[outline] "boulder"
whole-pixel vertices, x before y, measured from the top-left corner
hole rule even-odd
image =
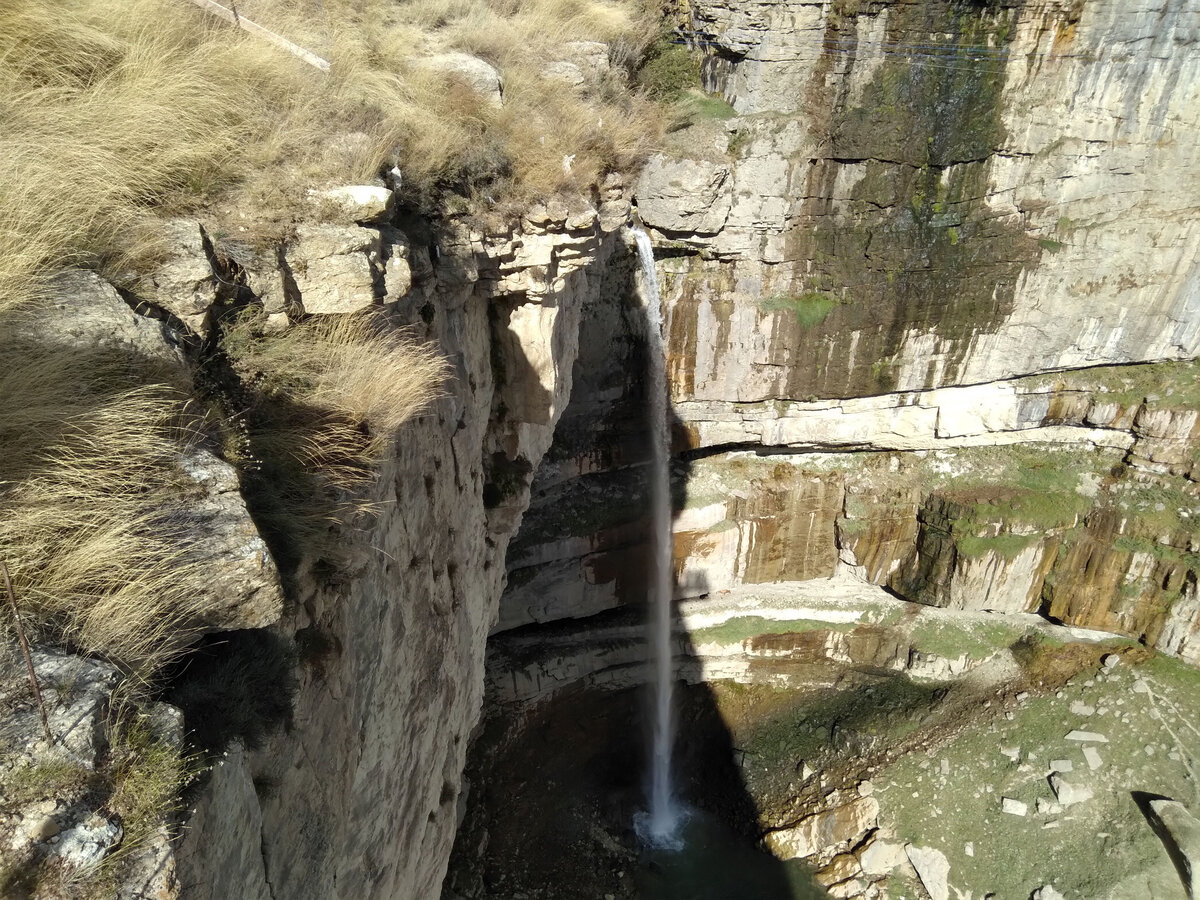
[[[768,833],[765,840],[769,848],[781,859],[803,858],[854,839],[875,825],[879,811],[878,801],[873,797],[866,797],[802,819],[794,826]]]
[[[87,869],[95,867],[121,842],[123,831],[120,822],[95,813],[61,833],[60,840],[51,855],[58,858],[65,866],[76,869]]]
[[[559,82],[574,89],[582,89],[586,82],[585,76],[579,66],[572,62],[564,60],[559,60],[550,63],[543,67],[541,74],[544,79]]]
[[[1071,784],[1064,779],[1057,772],[1051,774],[1048,779],[1050,785],[1059,803],[1066,807],[1092,799],[1093,791],[1089,787]]]
[[[124,875],[115,900],[178,900],[182,893],[171,836],[166,825],[161,827],[146,840],[130,850],[126,859]]]
[[[575,65],[588,80],[596,80],[612,71],[609,56],[609,49],[607,44],[594,41],[572,41],[563,45],[562,51],[564,59]]]
[[[161,321],[137,314],[109,283],[93,272],[73,268],[54,278],[47,300],[6,321],[7,335],[43,345],[49,344],[66,348],[92,349],[100,347],[128,353],[132,361],[149,362],[183,372],[185,361],[177,336]]]
[[[207,601],[200,605],[206,611],[202,624],[214,630],[222,630],[265,627],[279,621],[283,607],[283,594],[275,562],[247,510],[236,470],[207,450],[196,448],[181,460],[181,466],[185,474],[203,490],[190,501],[189,512],[196,527],[188,543],[194,559],[210,561],[212,576],[203,587]]]
[[[644,223],[658,230],[677,233],[710,234],[718,232],[724,225],[732,205],[730,169],[727,163],[696,160],[672,160],[660,154],[651,158],[644,169],[636,188],[638,211]]]
[[[319,192],[316,197],[339,213],[339,221],[335,224],[350,225],[357,223],[377,223],[385,221],[391,214],[394,196],[392,191],[385,187],[376,185],[347,185]]]
[[[164,260],[151,275],[138,284],[137,289],[139,294],[191,325],[196,325],[217,298],[218,280],[211,267],[203,233],[198,221],[178,219],[167,222],[162,229],[167,252]]]
[[[420,65],[428,69],[463,82],[488,106],[499,109],[503,104],[503,83],[499,72],[492,65],[477,57],[459,52],[451,52],[428,57],[419,61]]]
[[[818,871],[817,878],[822,884],[831,885],[856,877],[863,871],[857,857],[849,853],[842,853],[834,857],[829,864]]]
[[[297,241],[285,254],[305,312],[311,314],[337,314],[355,312],[368,308],[376,303],[374,264],[378,262],[380,253],[380,237],[378,232],[355,226],[325,225],[302,225],[297,230]]]
[[[916,871],[931,900],[948,900],[949,896],[948,876],[950,868],[949,862],[943,853],[933,848],[917,847],[910,844],[904,847],[909,860]]]
[[[1163,798],[1148,801],[1152,815],[1151,824],[1165,846],[1179,874],[1188,898],[1194,898],[1200,890],[1200,821],[1179,801]]]
[[[905,862],[906,856],[904,848],[901,844],[881,839],[877,837],[857,852],[862,872],[869,876],[881,877],[889,874]]]
[[[1027,815],[1028,807],[1026,803],[1007,797],[1002,797],[1001,808],[1003,812],[1009,814],[1017,816],[1023,816]]]
[[[861,897],[867,887],[867,883],[860,879],[854,878],[832,885],[826,889],[828,896],[837,900],[850,900]]]

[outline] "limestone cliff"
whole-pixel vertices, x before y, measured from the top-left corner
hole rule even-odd
[[[705,54],[706,86],[723,93],[738,114],[722,121],[695,121],[649,164],[636,187],[637,212],[660,241],[659,272],[669,310],[669,373],[680,457],[677,487],[676,560],[683,597],[750,583],[826,577],[840,560],[914,601],[980,609],[1041,610],[1060,620],[1143,638],[1189,658],[1195,629],[1193,359],[1200,350],[1195,188],[1185,158],[1198,132],[1194,2],[1130,5],[1107,2],[696,4],[682,33]],[[621,411],[642,388],[631,383],[583,427],[560,435],[539,475],[527,525],[512,555],[500,627],[583,615],[637,601],[643,523],[636,513],[641,449],[629,435]],[[584,324],[622,361],[608,363],[607,396],[581,381],[576,401],[593,405],[610,396],[622,370],[636,364],[638,328],[623,330],[616,314],[594,313]],[[785,455],[755,460],[746,451]]]
[[[186,897],[435,897],[453,839],[465,751],[482,702],[484,646],[503,581],[506,548],[527,503],[529,479],[570,396],[582,311],[627,293],[628,251],[608,219],[603,230],[594,208],[555,206],[530,212],[521,226],[502,236],[430,228],[411,222],[404,237],[409,284],[392,294],[366,291],[365,303],[389,301],[396,319],[436,345],[452,363],[452,373],[431,412],[406,425],[373,493],[377,511],[367,530],[342,534],[351,566],[332,579],[309,559],[294,581],[296,599],[279,627],[302,647],[292,725],[255,752],[236,749],[217,770],[200,797],[181,851],[180,878]],[[364,233],[361,241],[344,241],[340,253],[348,262],[361,252],[365,272],[371,260],[358,245],[379,240],[379,228],[351,226]],[[325,279],[320,290],[354,295],[353,271]]]

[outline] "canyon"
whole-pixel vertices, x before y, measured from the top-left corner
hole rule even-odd
[[[394,451],[368,489],[369,515],[329,525],[317,544],[280,547],[239,494],[235,474],[215,453],[191,465],[207,517],[200,534],[227,603],[207,624],[213,651],[282,640],[294,655],[286,714],[259,740],[237,740],[189,794],[182,836],[170,842],[165,831],[123,897],[355,898],[632,897],[673,895],[670,879],[722,877],[674,870],[669,856],[646,859],[631,832],[644,804],[640,725],[649,666],[644,629],[650,562],[648,336],[632,225],[650,234],[661,284],[670,429],[678,748],[695,839],[741,875],[714,896],[963,896],[1054,888],[1021,868],[984,866],[983,841],[939,845],[951,827],[1030,808],[1046,825],[1067,807],[1062,780],[1100,772],[1087,788],[1132,849],[1120,852],[1105,896],[1156,896],[1179,883],[1158,840],[1129,804],[1127,791],[1184,791],[1194,759],[1190,671],[1200,663],[1200,219],[1194,147],[1200,145],[1200,6],[1194,0],[695,0],[676,24],[674,38],[702,58],[701,87],[729,107],[690,117],[667,135],[640,173],[609,174],[597,195],[526,207],[519,222],[488,228],[470,217],[393,208],[389,190],[351,185],[331,219],[300,226],[295,242],[231,265],[202,223],[181,217],[169,224],[171,253],[139,287],[138,315],[111,287],[85,272],[66,277],[40,328],[76,341],[133,347],[178,366],[187,341],[203,341],[230,283],[279,328],[291,317],[380,311],[448,360],[448,378],[430,407],[399,430]],[[1091,765],[1092,755],[1040,772],[1085,743],[1051,732],[1069,716],[1125,774]],[[1065,819],[1045,853],[1074,854],[1094,823]],[[993,835],[988,863],[1039,835]],[[1075,897],[1100,888],[1076,869],[1057,886]],[[106,698],[85,690],[80,721],[102,721]],[[945,833],[929,826],[928,803],[948,809]],[[1138,780],[1134,757],[1165,766]],[[1035,798],[1033,777],[1058,776]]]

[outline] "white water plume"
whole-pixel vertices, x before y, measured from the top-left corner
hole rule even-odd
[[[647,391],[650,411],[652,456],[649,476],[654,547],[649,600],[650,607],[649,627],[654,669],[654,711],[649,806],[648,812],[638,817],[637,828],[644,840],[653,846],[667,848],[680,845],[678,834],[683,817],[673,792],[671,773],[671,760],[674,737],[672,697],[674,683],[671,611],[673,575],[669,458],[668,398],[662,328],[662,310],[651,242],[647,234],[639,229],[632,229],[638,248],[645,292],[648,344],[648,380]]]

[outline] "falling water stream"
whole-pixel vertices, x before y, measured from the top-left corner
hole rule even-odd
[[[669,474],[669,431],[667,417],[667,391],[662,328],[662,312],[651,241],[641,229],[631,229],[638,247],[647,304],[649,398],[652,458],[650,472],[651,515],[654,547],[649,599],[651,608],[649,629],[654,669],[654,700],[649,809],[637,821],[638,831],[646,842],[660,848],[681,847],[679,832],[682,816],[673,791],[671,772],[671,757],[674,734],[672,710],[673,670],[671,607],[672,591],[672,542]]]

